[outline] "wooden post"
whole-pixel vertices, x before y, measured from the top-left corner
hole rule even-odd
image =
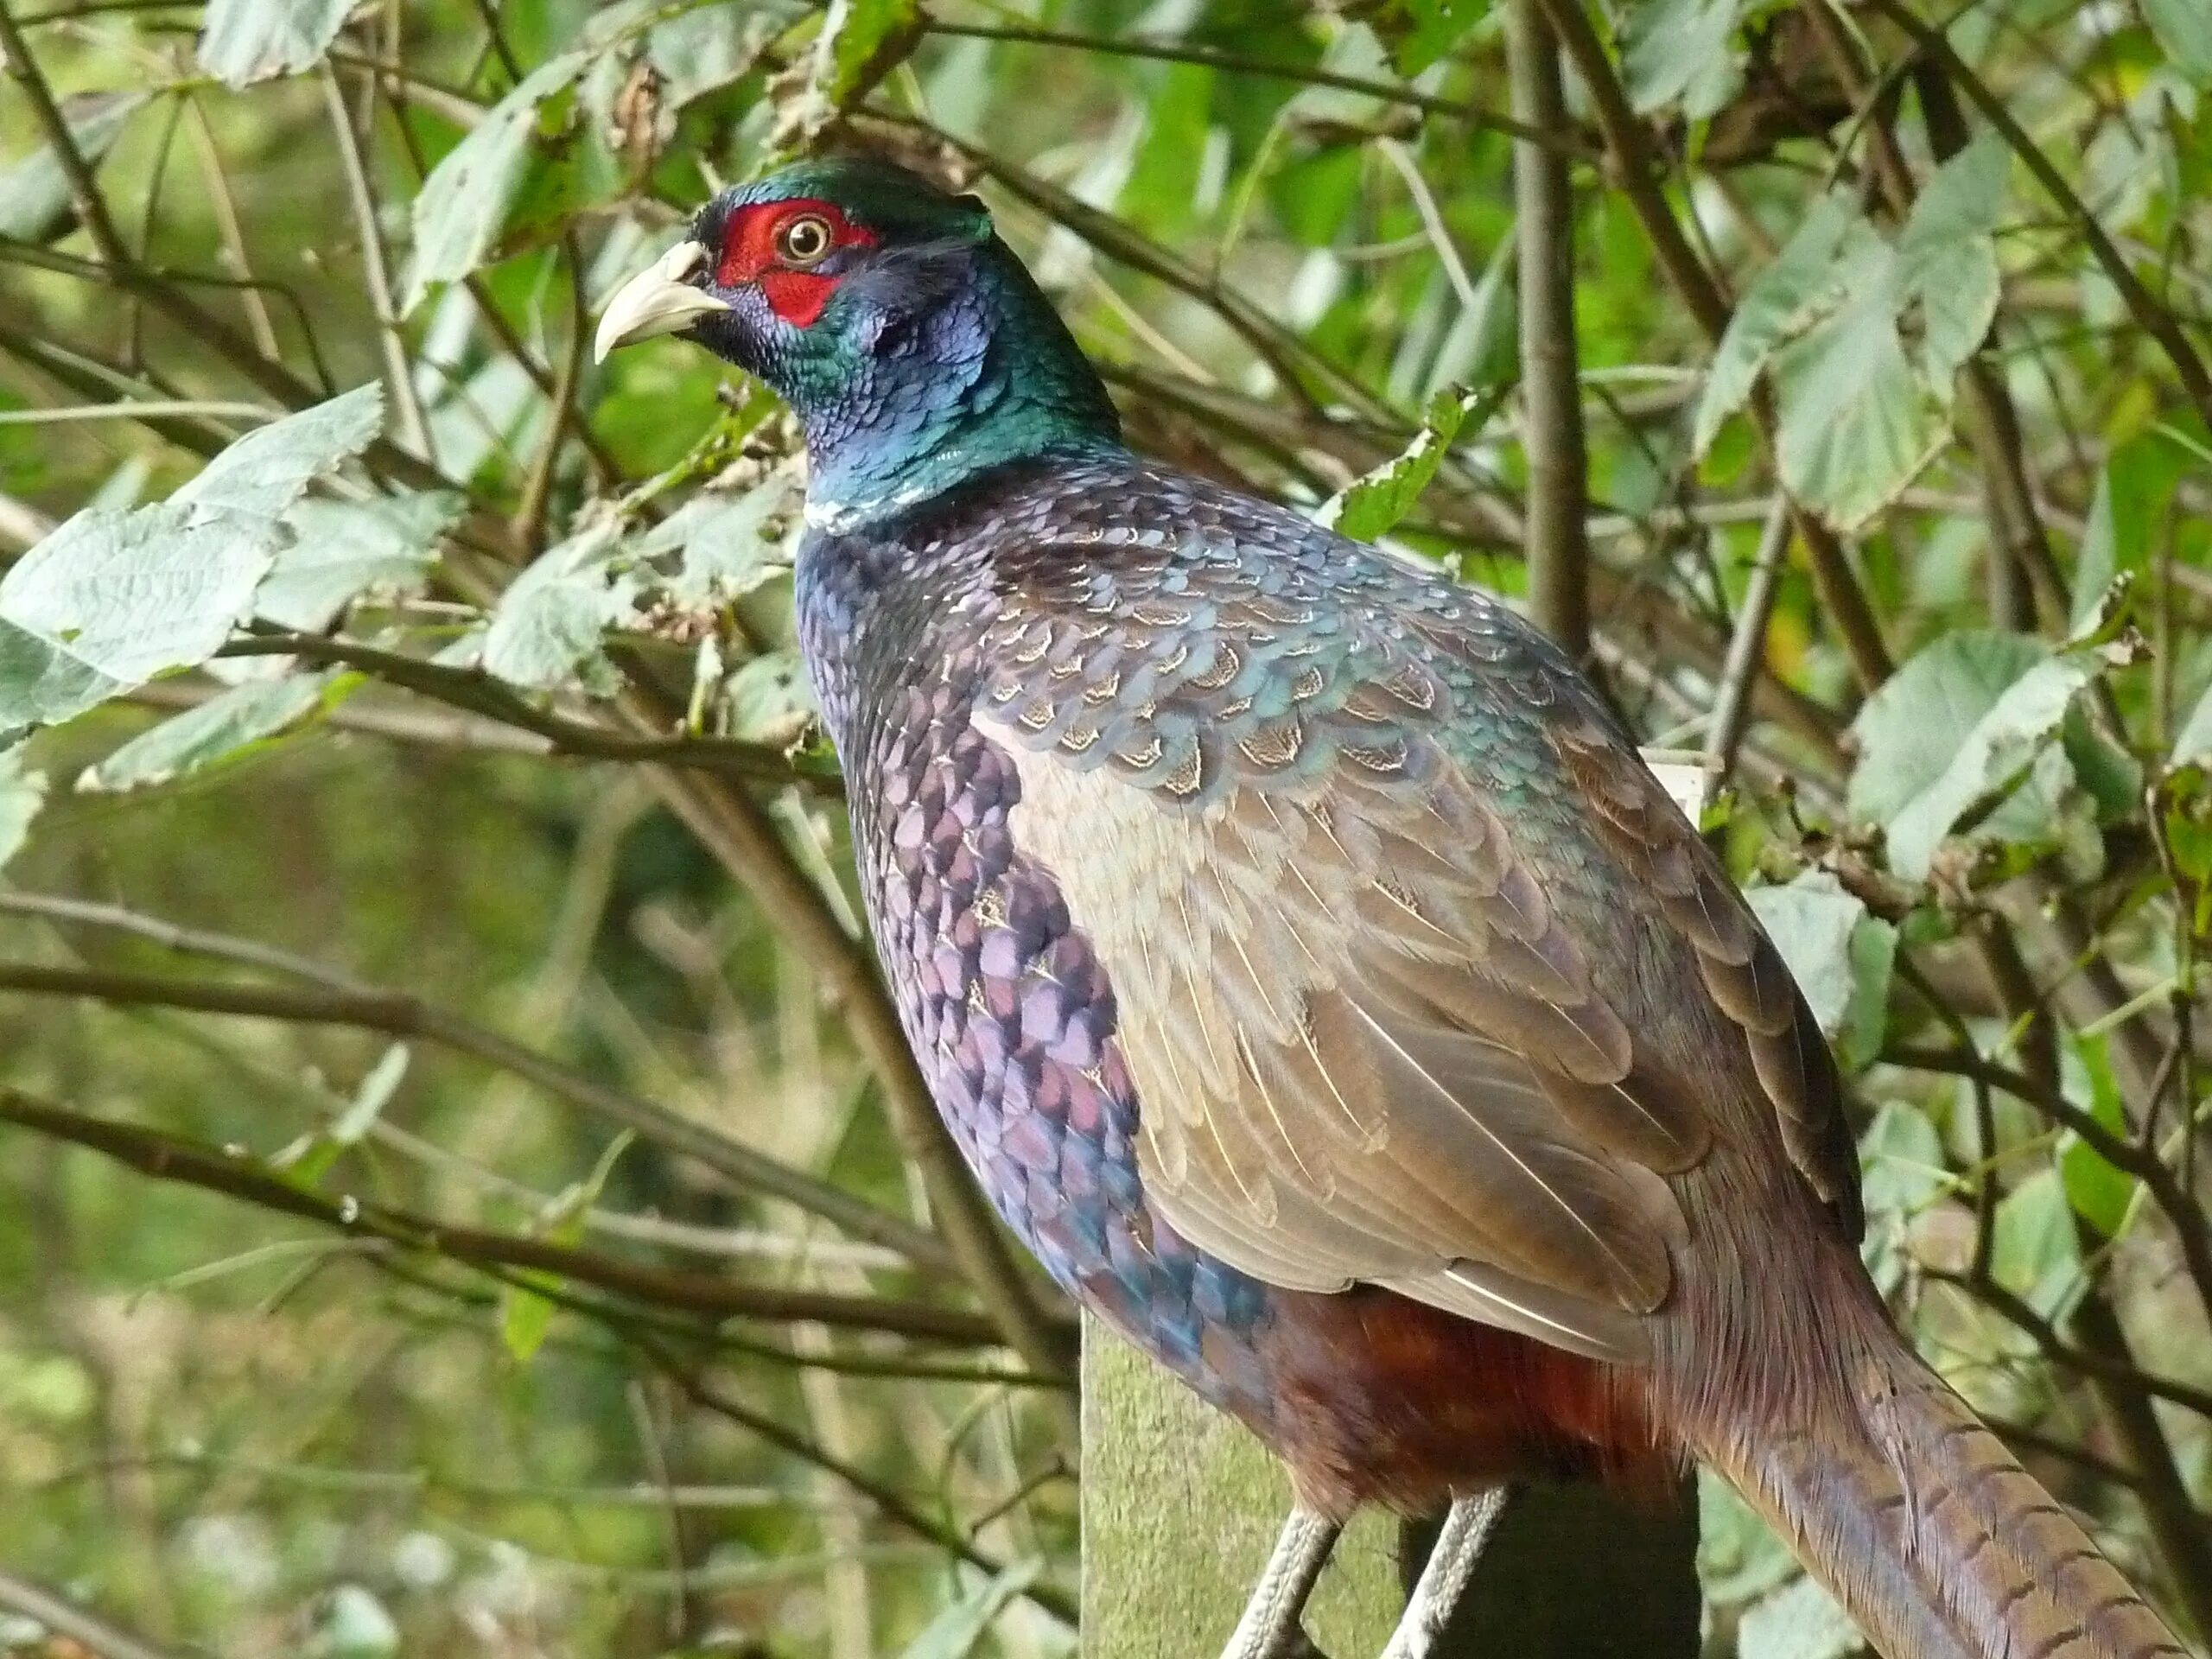
[[[1240,1425],[1205,1406],[1181,1382],[1087,1317],[1082,1353],[1082,1653],[1084,1659],[1213,1659],[1228,1639],[1290,1507],[1289,1484],[1279,1464]],[[1317,1646],[1333,1659],[1373,1659],[1387,1640],[1403,1603],[1397,1568],[1397,1529],[1389,1516],[1370,1513],[1348,1528],[1310,1605],[1306,1626]]]
[[[1231,1631],[1289,1506],[1288,1484],[1278,1463],[1239,1425],[1205,1406],[1181,1382],[1087,1319],[1082,1360],[1082,1659],[1215,1659]],[[1510,1506],[1436,1659],[1697,1659],[1701,1608],[1694,1572],[1696,1514],[1689,1502],[1632,1504],[1588,1484],[1529,1489]],[[1375,1659],[1389,1638],[1433,1532],[1370,1510],[1349,1527],[1310,1605],[1306,1626],[1315,1647],[1330,1659]]]

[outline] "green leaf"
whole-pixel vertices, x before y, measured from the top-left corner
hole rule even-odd
[[[1842,889],[1834,874],[1814,869],[1802,874],[1786,886],[1751,888],[1745,896],[1783,957],[1823,1033],[1832,1036],[1840,1030],[1856,989],[1849,947],[1853,931],[1868,912],[1864,901]]]
[[[720,693],[729,736],[785,748],[798,745],[820,715],[804,671],[795,655],[778,651],[746,660],[723,683]]]
[[[1708,451],[1726,417],[1743,405],[1766,363],[1776,351],[1833,311],[1844,293],[1836,264],[1847,236],[1862,224],[1849,198],[1834,194],[1819,200],[1774,261],[1754,280],[1738,302],[1712,363],[1694,423],[1694,445],[1700,456]]]
[[[741,598],[788,571],[790,565],[780,541],[766,534],[772,520],[790,505],[791,491],[780,482],[771,482],[736,495],[710,492],[699,493],[637,540],[639,555],[652,557],[672,552],[680,554],[680,566],[666,587],[679,602],[696,605]]]
[[[197,52],[200,67],[234,89],[277,75],[296,73],[318,64],[353,8],[351,0],[209,0]]]
[[[2169,765],[2177,768],[2187,766],[2199,766],[2212,771],[2212,687],[2208,687],[2182,726],[2174,741]]]
[[[459,281],[488,262],[525,182],[542,105],[569,89],[592,61],[588,54],[572,50],[545,61],[518,84],[442,159],[425,179],[413,206],[414,250],[402,312],[412,312],[435,283]]]
[[[1838,315],[1776,355],[1773,372],[1781,423],[1777,443],[1778,469],[1790,493],[1840,531],[1853,531],[1892,502],[1939,451],[1949,433],[1904,353],[1890,281],[1893,258],[1869,233],[1863,257],[1844,262],[1854,296]]]
[[[1423,426],[1402,454],[1362,477],[1315,509],[1314,521],[1356,541],[1371,542],[1394,527],[1408,513],[1438,468],[1468,416],[1495,403],[1497,393],[1451,388],[1433,398]]]
[[[1853,727],[1860,751],[1847,798],[1853,817],[1888,825],[1890,868],[1910,880],[1924,878],[1939,842],[1969,810],[1994,799],[2026,773],[2061,728],[2072,698],[2097,669],[2093,652],[2050,653],[2047,646],[2025,636],[1968,629],[1942,638],[1913,658],[1866,702]],[[2052,776],[2039,777],[2012,802],[1978,823],[1976,834],[1986,839],[2030,838],[2049,832],[2059,803]],[[2054,755],[2067,783],[2072,779],[2062,755]]]
[[[602,684],[610,671],[602,646],[606,632],[633,619],[640,585],[627,566],[633,556],[603,531],[594,529],[550,549],[529,565],[499,598],[483,642],[481,665],[487,672],[518,685],[539,690],[562,689],[582,683]]]
[[[2201,86],[2212,86],[2212,11],[2200,0],[2142,0],[2144,14],[2156,38],[2171,62],[2190,79]]]
[[[1979,348],[1994,319],[2000,295],[2000,276],[1993,236],[2012,156],[2002,137],[1986,132],[1936,170],[1922,192],[1897,244],[1895,275],[1898,303],[1918,302],[1923,321],[1921,346],[1926,375],[1936,389],[1946,390],[1959,367]]]
[[[79,792],[116,792],[160,785],[241,758],[322,709],[336,674],[321,673],[246,681],[130,740],[79,775],[74,786]]]
[[[0,169],[0,236],[22,242],[45,243],[60,235],[69,223],[73,207],[67,179],[52,145],[41,145]],[[150,100],[148,93],[132,91],[81,94],[65,101],[63,116],[77,148],[88,166],[96,166],[118,138],[130,117]]]
[[[518,1270],[500,1294],[500,1337],[503,1346],[518,1363],[526,1365],[539,1351],[548,1334],[557,1304],[530,1286],[557,1290],[562,1281],[556,1275],[531,1270]]]
[[[1881,1046],[1896,940],[1895,926],[1871,914],[1863,901],[1844,890],[1831,873],[1815,870],[1805,872],[1786,886],[1751,888],[1745,895],[1783,958],[1823,1033],[1838,1042],[1845,1058],[1855,1067],[1869,1064]]]
[[[10,862],[26,842],[30,826],[45,802],[48,782],[46,772],[26,769],[24,747],[19,744],[0,753],[0,868]]]
[[[1990,1261],[1992,1275],[1997,1282],[2028,1300],[2047,1318],[2056,1318],[2082,1280],[2079,1242],[2072,1211],[2057,1171],[2045,1168],[2027,1178],[1998,1202]]]
[[[2075,568],[2070,607],[2069,631],[2078,634],[2093,626],[2112,582],[2121,576],[2141,575],[2149,567],[2152,547],[2183,466],[2173,446],[2144,433],[2113,447],[2100,473]]]
[[[2059,1174],[2068,1201],[2074,1211],[2107,1238],[2117,1238],[2126,1224],[2139,1184],[2136,1177],[2110,1163],[2088,1142],[2069,1128],[2060,1135],[2056,1149]],[[2090,1115],[2099,1125],[2125,1141],[2130,1131],[2120,1093],[2110,1067],[2107,1037],[2081,1039],[2075,1046],[2090,1084]]]
[[[875,84],[911,51],[920,37],[918,0],[831,0],[816,46],[813,90],[821,105],[829,111],[842,111]]]
[[[1707,1599],[1719,1607],[1733,1607],[1757,1598],[1800,1571],[1796,1560],[1770,1525],[1717,1475],[1701,1466],[1695,1471],[1698,1516],[1697,1574]]]
[[[312,479],[365,448],[381,421],[381,391],[372,384],[257,429],[222,451],[167,502],[157,506],[83,511],[41,541],[0,579],[0,730],[60,721],[159,674],[205,661],[219,649],[272,565],[288,532],[276,517],[295,503]]]
[[[1811,1579],[1800,1576],[1746,1611],[1738,1624],[1737,1643],[1738,1659],[1843,1659],[1865,1651],[1864,1640],[1853,1621],[1825,1588]]]
[[[1690,120],[1701,120],[1716,113],[1733,98],[1743,84],[1743,69],[1732,42],[1742,9],[1741,0],[1637,0],[1627,8],[1621,35],[1626,85],[1636,110],[1648,113],[1679,103]]]
[[[380,383],[371,382],[326,402],[294,413],[246,434],[221,451],[170,498],[170,505],[189,504],[200,508],[274,518],[284,514],[304,493],[309,482],[365,449],[381,431],[384,393]]]
[[[980,1644],[1000,1614],[1039,1577],[1045,1564],[1041,1558],[1027,1557],[1013,1561],[990,1579],[976,1584],[963,1596],[943,1607],[903,1650],[899,1659],[966,1659]],[[970,1571],[969,1578],[982,1578]]]
[[[358,597],[372,589],[392,594],[416,593],[436,556],[435,543],[460,518],[463,504],[458,494],[440,491],[359,501],[305,498],[285,516],[295,538],[279,555],[255,596],[258,616],[297,632],[315,632],[328,627]]]
[[[1946,1159],[1940,1133],[1920,1106],[1894,1100],[1881,1106],[1859,1142],[1863,1198],[1869,1215],[1908,1219],[1923,1209],[1947,1188]]]
[[[1391,62],[1398,73],[1409,79],[1421,73],[1442,59],[1491,9],[1489,0],[1399,0],[1374,22],[1377,33],[1390,44]]]
[[[56,723],[167,671],[202,663],[221,646],[274,558],[282,535],[274,519],[224,513],[205,518],[175,502],[151,507],[79,513],[36,545],[0,579],[0,729]]]

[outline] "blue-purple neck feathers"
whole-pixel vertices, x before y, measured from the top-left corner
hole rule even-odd
[[[836,352],[792,365],[793,385],[783,388],[804,425],[811,469],[807,508],[809,521],[826,528],[854,528],[924,503],[1007,463],[1052,454],[1081,454],[1120,447],[1120,425],[1103,385],[1043,294],[1013,256],[994,240],[899,263],[903,289],[854,295],[863,309]]]

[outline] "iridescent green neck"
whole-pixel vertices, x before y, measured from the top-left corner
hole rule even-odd
[[[810,455],[808,521],[829,528],[849,528],[912,507],[1008,462],[1049,454],[1091,452],[1120,445],[1120,424],[1101,381],[1027,272],[1002,245],[991,239],[963,252],[948,268],[911,271],[924,290],[886,296],[883,308],[855,318],[833,353],[791,365],[785,394],[799,413]]]

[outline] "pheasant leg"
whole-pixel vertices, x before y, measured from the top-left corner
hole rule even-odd
[[[1285,1659],[1300,1649],[1300,1620],[1304,1608],[1340,1534],[1339,1524],[1303,1507],[1294,1507],[1288,1516],[1269,1559],[1222,1655],[1222,1659]]]

